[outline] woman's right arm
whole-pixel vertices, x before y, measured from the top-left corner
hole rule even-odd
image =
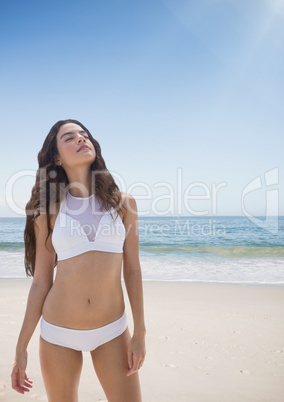
[[[56,255],[51,242],[51,236],[49,236],[46,243],[47,232],[47,220],[46,215],[40,215],[36,218],[35,225],[36,248],[35,271],[27,302],[25,315],[20,333],[18,339],[16,350],[15,360],[11,376],[12,380],[12,388],[20,393],[28,392],[32,382],[26,375],[27,357],[27,348],[30,340],[34,332],[42,313],[43,304],[50,289],[53,283],[53,278],[55,258]]]

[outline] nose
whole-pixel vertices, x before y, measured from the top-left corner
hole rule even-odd
[[[86,139],[85,138],[83,134],[78,133],[78,141],[77,139],[78,143],[79,143],[83,141],[85,142]]]

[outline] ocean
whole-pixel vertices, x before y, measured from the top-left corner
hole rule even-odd
[[[169,217],[139,217],[140,261],[144,280],[173,281],[206,282],[251,284],[262,284],[284,286],[284,217],[258,218],[259,225],[245,217],[207,217],[171,216]],[[25,218],[0,218],[0,278],[26,278],[24,267],[24,246],[23,237]]]

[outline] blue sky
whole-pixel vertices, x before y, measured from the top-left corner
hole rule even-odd
[[[244,205],[247,212],[253,215],[266,215],[267,191],[274,190],[273,204],[268,209],[284,214],[283,161],[284,35],[284,2],[276,0],[142,0],[25,1],[3,0],[0,7],[1,93],[1,127],[2,133],[0,187],[0,216],[14,216],[20,213],[29,198],[34,179],[33,174],[37,167],[37,154],[51,126],[58,120],[68,118],[78,119],[87,126],[101,145],[103,156],[121,189],[136,197],[141,215],[174,214],[243,215],[242,194],[248,184],[259,177],[262,186],[246,194]],[[265,173],[270,171],[276,180],[264,183]],[[197,195],[197,200],[188,199],[187,195]],[[213,190],[220,185],[216,198]],[[11,205],[18,205],[17,213]]]

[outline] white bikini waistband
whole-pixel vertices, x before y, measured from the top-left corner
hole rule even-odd
[[[98,328],[87,330],[82,330],[67,328],[55,325],[48,322],[42,317],[40,322],[41,336],[47,342],[81,351],[90,351],[95,349],[99,346],[121,335],[127,329],[127,316],[125,311],[124,314],[117,320]]]

